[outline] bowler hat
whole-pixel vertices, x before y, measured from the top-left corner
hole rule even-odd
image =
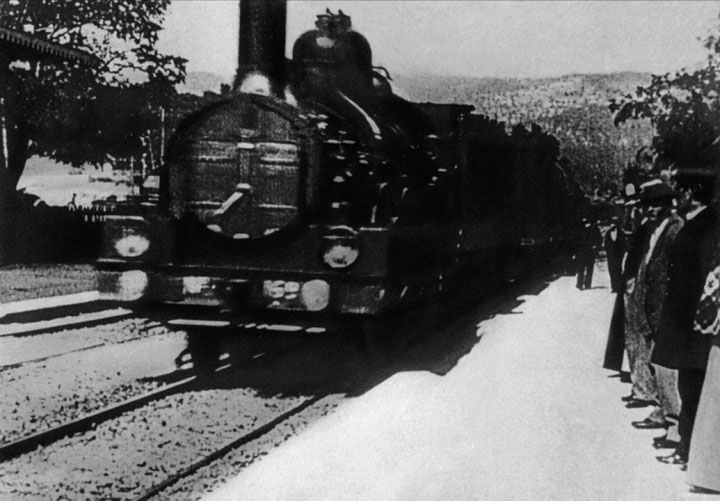
[[[677,195],[669,186],[659,179],[655,179],[641,185],[640,196],[640,203],[647,205],[670,205]]]

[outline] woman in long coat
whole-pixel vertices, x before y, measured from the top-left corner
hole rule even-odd
[[[695,317],[694,330],[707,335],[712,341],[703,385],[692,435],[692,445],[689,456],[687,483],[702,488],[720,492],[720,447],[717,442],[720,435],[720,248],[716,244],[710,270],[706,277],[701,297]],[[717,207],[713,206],[717,216]]]
[[[717,334],[712,336],[712,341],[707,368],[692,436],[692,446],[689,457],[687,482],[692,485],[715,491],[720,491],[720,448],[717,443],[720,435],[720,338]],[[720,279],[720,266],[711,272],[705,286],[707,292],[710,282],[714,282],[713,288],[717,290]]]
[[[694,486],[720,492],[720,447],[718,443],[718,437],[720,433],[720,336],[712,336],[713,340],[708,363],[706,375],[699,404],[692,436],[692,447],[689,454],[687,482]]]
[[[652,374],[649,367],[649,361],[641,356],[648,351],[650,328],[647,322],[644,305],[646,268],[645,257],[648,251],[650,238],[655,228],[655,220],[645,217],[633,235],[629,247],[625,265],[626,289],[624,296],[625,310],[625,346],[631,371],[632,388],[631,397],[640,405],[646,405],[657,401],[657,395],[652,380]]]

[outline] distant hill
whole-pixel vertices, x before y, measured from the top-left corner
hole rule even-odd
[[[543,79],[488,78],[422,75],[411,76],[401,75],[394,76],[395,83],[409,94],[414,100],[421,101],[464,103],[472,103],[478,107],[478,112],[485,113],[498,111],[498,106],[508,99],[524,104],[536,101],[553,101],[558,105],[605,102],[610,98],[629,91],[650,81],[650,74],[637,72],[621,72],[606,74],[577,74]]]
[[[650,144],[652,133],[649,121],[636,121],[615,128],[608,107],[609,100],[634,91],[636,87],[650,82],[650,74],[637,72],[618,72],[606,74],[578,74],[542,79],[493,78],[417,75],[393,75],[395,85],[412,100],[418,102],[462,103],[474,105],[477,112],[507,123],[508,129],[519,122],[526,125],[535,122],[560,140],[562,154],[571,161],[577,180],[588,194],[605,198],[611,197],[620,192],[622,172],[641,147]],[[204,72],[190,72],[184,85],[179,87],[178,91],[201,95],[206,91],[218,92],[222,83],[232,83],[233,77]]]
[[[220,92],[220,87],[223,83],[228,84],[232,84],[233,76],[224,76],[209,72],[188,72],[185,83],[177,86],[178,92],[185,93],[189,93],[197,95],[202,95],[205,91],[210,91],[218,93]]]

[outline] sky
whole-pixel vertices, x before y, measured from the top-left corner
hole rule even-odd
[[[719,23],[720,1],[489,1],[381,0],[311,1],[289,0],[288,5],[288,57],[294,40],[302,33],[314,27],[315,15],[329,7],[333,12],[339,8],[352,17],[354,28],[366,36],[373,47],[374,64],[384,66],[394,74],[444,74],[465,76],[538,78],[576,73],[603,73],[617,71],[641,71],[664,73],[695,66],[703,61],[705,52],[698,39]],[[188,71],[206,71],[228,76],[234,74],[237,56],[238,0],[173,0],[167,15],[160,41],[162,50],[188,58]]]

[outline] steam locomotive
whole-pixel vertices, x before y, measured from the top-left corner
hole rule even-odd
[[[409,102],[395,94],[387,71],[373,67],[371,46],[342,11],[318,15],[315,29],[305,32],[294,44],[291,61],[285,60],[286,1],[242,0],[240,6],[240,49],[238,73],[232,96],[188,116],[171,139],[161,175],[159,202],[155,211],[139,216],[117,216],[106,220],[103,257],[98,262],[100,291],[105,297],[138,305],[175,308],[168,322],[211,344],[215,332],[229,332],[259,325],[319,333],[335,322],[363,323],[379,336],[391,336],[382,319],[466,292],[468,283],[511,280],[533,259],[536,264],[561,254],[573,229],[581,199],[570,175],[558,162],[558,141],[537,128],[506,131],[505,125],[476,114],[466,105]]]

